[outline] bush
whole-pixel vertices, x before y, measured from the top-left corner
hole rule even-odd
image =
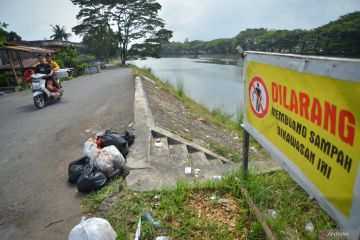
[[[4,74],[0,74],[0,86],[7,86],[8,85],[7,82],[6,76]]]
[[[77,75],[80,75],[84,73],[84,70],[87,64],[95,60],[95,56],[89,55],[79,55],[74,47],[66,47],[65,50],[56,54],[56,61],[61,67],[74,68]]]

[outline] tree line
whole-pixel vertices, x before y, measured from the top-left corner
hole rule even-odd
[[[201,40],[190,41],[186,39],[183,43],[179,42],[173,42],[162,45],[161,52],[161,56],[174,56],[216,54],[224,54],[228,55],[235,54],[235,48],[239,45],[245,50],[285,53],[305,54],[314,55],[352,57],[360,57],[360,12],[358,11],[340,17],[337,21],[332,21],[327,24],[317,28],[309,30],[300,29],[290,30],[276,30],[261,28],[250,28],[242,31],[233,38],[224,38],[207,41],[199,41]]]

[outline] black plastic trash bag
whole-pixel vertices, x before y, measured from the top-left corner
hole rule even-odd
[[[126,129],[124,132],[120,133],[120,135],[123,139],[127,141],[129,146],[132,145],[135,139],[135,135],[134,135],[128,131]]]
[[[104,135],[99,137],[100,139],[100,147],[102,148],[113,145],[120,151],[123,156],[126,156],[129,150],[128,149],[128,142],[123,138],[122,138],[120,134],[107,129],[106,131],[105,129]]]
[[[87,165],[84,170],[83,174],[78,178],[77,184],[77,188],[79,192],[88,192],[92,191],[97,190],[105,186],[107,182],[107,178],[104,173],[99,170],[95,169],[91,169],[91,167]]]
[[[84,156],[70,163],[68,169],[68,182],[74,184],[75,184],[84,171],[85,165],[89,162],[89,158],[85,156]]]

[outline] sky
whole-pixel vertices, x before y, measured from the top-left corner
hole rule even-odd
[[[172,41],[196,40],[208,40],[219,38],[233,37],[241,31],[250,28],[286,29],[290,30],[295,28],[310,29],[320,26],[337,19],[344,14],[360,10],[360,0],[246,0],[157,0],[163,6],[159,16],[165,20],[166,28],[174,32]],[[50,25],[57,24],[66,28],[69,33],[72,27],[76,26],[80,22],[75,18],[80,9],[69,0],[0,0],[0,22],[5,22],[9,24],[8,31],[15,31],[25,40],[38,40],[49,39],[52,34]],[[69,40],[79,42],[81,38],[73,34]]]

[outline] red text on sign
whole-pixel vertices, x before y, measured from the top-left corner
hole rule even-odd
[[[272,99],[273,103],[276,103],[310,121],[334,135],[338,134],[339,138],[344,142],[352,146],[354,142],[355,134],[355,128],[356,120],[353,114],[349,111],[345,109],[338,109],[336,105],[327,101],[321,102],[317,97],[311,97],[308,93],[302,92],[297,92],[291,88],[288,93],[288,88],[272,81]]]

